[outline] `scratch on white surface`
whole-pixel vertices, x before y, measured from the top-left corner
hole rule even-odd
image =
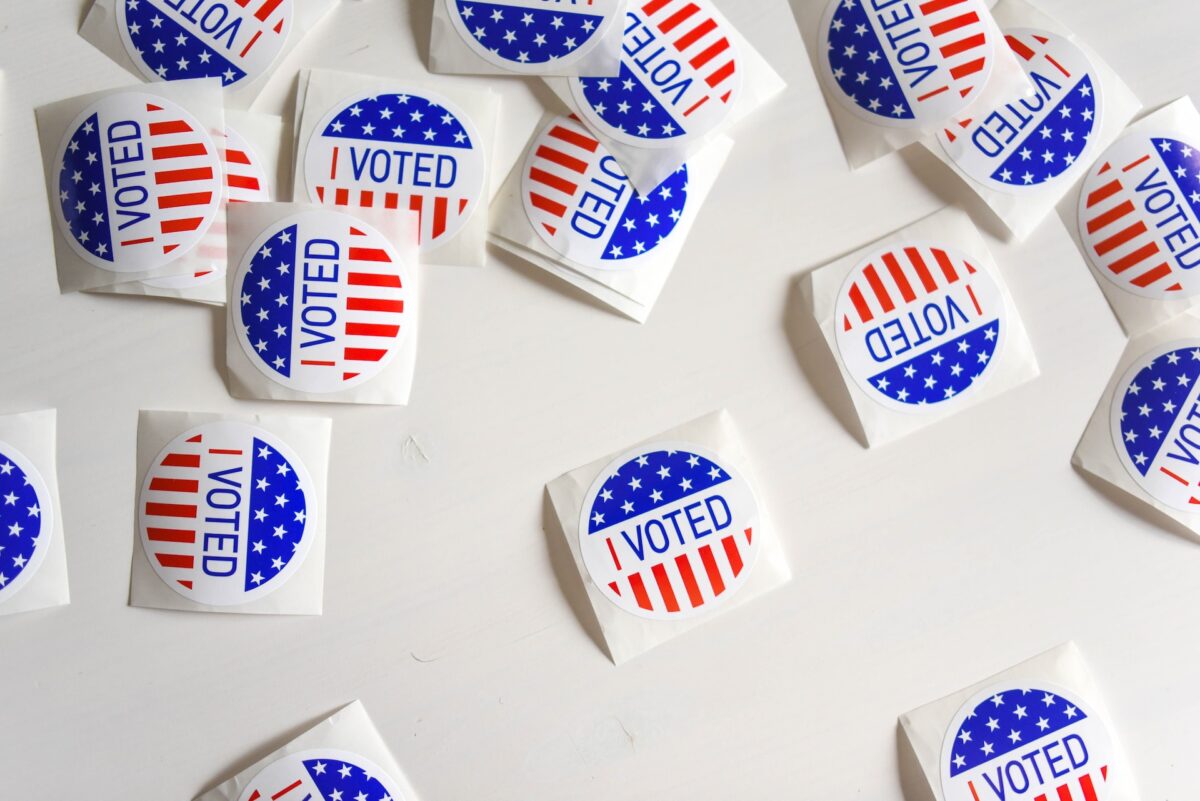
[[[411,435],[407,437],[402,446],[402,456],[406,462],[414,463],[429,464],[431,460],[414,435]]]
[[[415,661],[419,663],[426,664],[432,663],[440,660],[442,657],[441,655],[425,658],[419,656],[414,652],[410,650],[410,657]]]

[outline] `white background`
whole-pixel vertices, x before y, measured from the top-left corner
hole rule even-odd
[[[76,36],[83,0],[0,1],[0,59],[6,72],[0,111],[0,412],[58,406],[60,475],[73,605],[0,620],[0,799],[189,799],[346,702],[360,696],[425,799],[902,799],[902,795],[895,716],[1072,637],[1082,646],[1107,697],[1148,799],[1196,798],[1200,706],[1200,546],[1145,519],[1074,472],[1068,461],[1124,340],[1077,252],[1054,226],[1042,228],[1023,263],[1002,264],[1042,362],[1043,377],[1009,395],[881,450],[863,450],[844,423],[846,400],[823,343],[801,344],[794,277],[953,201],[967,205],[981,225],[996,226],[934,157],[916,150],[849,175],[785,0],[722,0],[721,7],[792,85],[786,96],[733,133],[738,142],[650,322],[638,327],[529,266],[493,254],[487,269],[427,269],[416,387],[409,408],[357,408],[234,402],[223,388],[220,311],[132,297],[59,296],[32,112],[36,105],[134,80]],[[617,669],[597,646],[582,590],[562,543],[546,538],[543,484],[562,472],[722,405],[734,412],[796,572],[790,586]],[[137,408],[332,414],[334,421],[325,616],[248,618],[128,609]],[[1200,6],[1192,0],[1044,0],[1044,8],[1085,37],[1152,108],[1200,86],[1195,42]],[[257,107],[290,112],[295,73],[303,64],[401,76],[420,71],[429,0],[347,2],[279,67]],[[549,93],[531,81],[483,80],[505,94],[503,152],[514,159]]]

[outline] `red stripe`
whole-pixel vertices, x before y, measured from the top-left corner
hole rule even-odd
[[[397,209],[398,207],[399,198],[398,193],[392,192],[388,192],[385,196],[385,208],[393,210]]]
[[[1171,273],[1171,269],[1165,262],[1152,269],[1132,280],[1131,283],[1136,286],[1144,288],[1164,277]]]
[[[255,17],[259,20],[265,22],[267,19],[280,3],[282,0],[266,0],[255,14]]]
[[[951,69],[951,74],[953,78],[958,79],[980,71],[984,68],[986,61],[984,58],[979,58],[955,67]]]
[[[703,605],[704,601],[702,593],[697,583],[689,560],[686,554],[675,557],[675,561],[680,573],[691,604],[693,608],[697,608]]]
[[[201,457],[197,454],[192,454],[170,453],[160,462],[164,466],[199,468],[201,463]]]
[[[882,257],[884,264],[893,280],[899,289],[905,302],[911,302],[915,300],[915,295],[908,280],[899,264],[891,252],[887,252]]]
[[[1103,255],[1119,247],[1133,239],[1143,234],[1147,231],[1146,225],[1141,220],[1097,244],[1094,249],[1098,255]]]
[[[1090,774],[1084,773],[1079,779],[1080,786],[1084,797],[1084,801],[1098,801],[1092,780]]]
[[[373,207],[374,199],[374,191],[362,190],[360,193],[359,206],[362,207],[369,208]]]
[[[730,61],[707,77],[705,82],[711,87],[715,87],[735,72],[735,66],[733,61]]]
[[[1133,204],[1130,200],[1126,200],[1118,205],[1113,207],[1099,216],[1093,218],[1087,222],[1087,229],[1088,233],[1093,233],[1107,226],[1117,220],[1129,214],[1134,212],[1135,208]]]
[[[379,361],[387,354],[387,350],[380,349],[358,348],[346,348],[344,352],[344,359],[348,361]]]
[[[971,299],[978,316],[982,317],[983,313],[979,302],[974,292],[972,287],[968,284],[966,288]]]
[[[227,184],[232,188],[244,189],[257,191],[262,188],[258,179],[248,176],[227,174]]]
[[[390,256],[387,251],[382,249],[355,247],[349,248],[349,258],[353,261],[378,262],[390,263],[392,261]]]
[[[918,7],[923,15],[927,15],[938,12],[965,1],[963,0],[929,0]]]
[[[207,150],[203,144],[199,143],[185,144],[157,147],[150,149],[153,160],[199,156],[203,156],[207,154]]]
[[[924,94],[918,97],[917,100],[921,102],[938,95],[944,92],[948,91],[949,87],[944,85],[940,87]]]
[[[965,26],[979,22],[979,18],[976,12],[969,12],[935,24],[930,27],[931,34],[936,37]]]
[[[335,190],[335,205],[345,206],[349,204],[349,193],[347,188],[339,188]]]
[[[1033,58],[1035,54],[1034,51],[1022,42],[1011,35],[1006,34],[1005,39],[1009,46],[1018,56],[1027,61]]]
[[[182,218],[180,219],[168,220],[161,222],[160,227],[161,232],[165,234],[196,230],[203,221],[203,218]]]
[[[340,147],[336,146],[333,149],[331,156],[330,177],[331,181],[336,179],[337,175],[337,171],[339,148]]]
[[[652,606],[644,585],[641,575],[637,572],[629,576],[630,585],[633,591],[639,607],[648,610],[652,610]]]
[[[664,33],[669,33],[669,32],[694,14],[699,10],[698,6],[693,3],[689,4],[668,17],[662,22],[658,24],[658,29]]]
[[[682,51],[694,44],[701,38],[717,28],[716,22],[712,18],[708,18],[673,43],[676,49]]]
[[[730,563],[734,577],[739,575],[743,567],[743,563],[734,537],[731,535],[724,538],[722,542],[726,555]]]
[[[432,230],[432,235],[435,239],[445,233],[446,229],[447,217],[448,199],[444,197],[436,197],[434,203],[434,216]]]
[[[369,311],[396,312],[400,313],[404,311],[404,300],[384,300],[369,298],[349,297],[346,302],[346,307],[348,311]]]
[[[865,323],[873,319],[873,314],[870,308],[866,302],[857,283],[853,283],[849,292],[849,296],[859,315],[861,321]]]
[[[729,48],[729,43],[726,38],[722,38],[691,59],[689,63],[692,67],[698,69]]]
[[[563,217],[567,209],[565,205],[537,193],[531,193],[530,198],[532,205],[536,208],[549,213],[557,217]]]
[[[864,269],[863,274],[883,309],[884,313],[889,313],[894,310],[895,306],[886,288],[881,281],[873,264],[868,266]]]
[[[345,332],[347,335],[358,336],[373,336],[394,338],[399,332],[399,325],[376,324],[352,322],[345,325]]]
[[[195,518],[197,514],[197,505],[160,503],[156,502],[147,502],[145,511],[147,515],[161,516],[166,517]]]
[[[238,150],[228,150],[227,148],[225,156],[226,162],[245,165],[249,166],[252,163],[249,157],[245,152]]]
[[[926,292],[931,293],[937,289],[937,284],[919,251],[915,248],[909,247],[904,250],[905,253],[918,275]]]
[[[1119,274],[1129,268],[1158,253],[1160,248],[1156,242],[1151,241],[1129,254],[1113,262],[1109,265],[1109,269],[1115,274]]]
[[[986,35],[981,32],[972,36],[961,39],[951,44],[940,48],[940,52],[944,57],[948,58],[978,47],[986,46]]]
[[[162,566],[170,568],[191,569],[194,565],[194,557],[190,555],[186,555],[155,553],[157,559]]]
[[[958,280],[959,277],[949,257],[943,250],[933,248],[932,252],[944,275],[948,281],[952,283]]]
[[[244,450],[238,449],[217,449],[213,448],[208,451],[210,454],[223,455],[242,455]]]
[[[336,366],[336,362],[325,360],[301,360],[301,365],[318,366],[326,366],[331,367]]]
[[[680,611],[679,605],[663,564],[655,564],[652,571],[660,592],[662,596],[668,612],[676,612]]]
[[[183,133],[187,133],[193,130],[189,124],[182,120],[170,120],[172,121],[156,122],[150,123],[149,128],[150,135],[154,136]]]
[[[1070,78],[1071,74],[1067,69],[1051,56],[1048,54],[1044,57],[1065,76],[1064,77]]]
[[[360,286],[375,286],[382,287],[401,288],[400,276],[393,274],[379,274],[352,272],[347,274],[347,281],[349,285]]]
[[[530,170],[529,177],[534,181],[544,184],[560,191],[573,197],[579,186],[557,175],[535,167]]]
[[[719,595],[724,592],[725,586],[714,557],[710,545],[704,545],[699,551],[709,582],[715,595]]]
[[[244,48],[243,48],[238,56],[243,57],[247,54],[262,35],[262,30],[257,30],[254,34]]]
[[[669,4],[672,0],[651,0],[642,7],[642,11],[647,15],[652,15],[665,6]]]
[[[592,138],[561,126],[555,126],[551,130],[549,135],[562,141],[564,141],[589,152],[595,152],[599,145],[598,141]]]
[[[1072,795],[1069,787],[1067,784],[1063,784],[1057,787],[1057,794],[1060,801],[1072,801]]]
[[[160,185],[163,184],[202,180],[211,180],[214,176],[211,168],[205,167],[203,168],[194,168],[174,170],[168,170],[160,171],[155,173],[155,183]]]
[[[153,242],[155,237],[144,237],[139,239],[129,240],[125,240],[120,243],[122,247]]]
[[[1185,486],[1189,485],[1188,481],[1165,467],[1160,467],[1160,471]]]
[[[199,485],[199,481],[194,479],[175,479],[155,476],[151,481],[149,489],[153,491],[164,491],[173,492],[194,493],[198,492]]]
[[[548,146],[542,145],[536,150],[536,156],[560,165],[572,170],[580,174],[586,173],[587,167],[587,163]]]
[[[606,541],[615,566],[619,572],[621,569],[621,565],[611,538],[607,538]]]
[[[1126,166],[1122,168],[1122,172],[1128,172],[1150,159],[1150,155],[1145,155]]]
[[[176,208],[199,205],[205,205],[212,201],[212,192],[196,192],[162,196],[157,199],[159,209]]]
[[[1120,181],[1115,179],[1106,184],[1088,195],[1087,207],[1089,208],[1119,192],[1122,187]]]
[[[152,541],[180,543],[195,543],[195,532],[191,530],[172,529],[152,527],[147,527],[147,533],[148,539]]]

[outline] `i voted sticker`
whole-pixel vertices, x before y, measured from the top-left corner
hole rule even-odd
[[[297,572],[310,550],[317,511],[315,489],[307,469],[288,445],[271,433],[252,425],[231,420],[204,424],[177,436],[154,460],[145,476],[138,502],[138,523],[143,549],[152,567],[163,581],[182,596],[197,603],[220,606],[250,603],[275,591]]]
[[[313,132],[306,152],[305,173],[309,197],[315,203],[337,206],[412,210],[420,216],[420,241],[422,248],[435,247],[452,239],[465,225],[481,203],[486,173],[486,159],[481,138],[470,119],[448,100],[424,91],[389,93],[351,98],[331,111]]]
[[[1102,111],[1101,87],[1095,69],[1083,51],[1068,38],[1043,30],[1020,28],[1005,30],[1005,38],[1035,89],[1032,97],[1018,99],[946,127],[939,136],[942,146],[955,162],[968,176],[991,187],[1005,189],[1046,185],[1077,173],[1071,168],[1088,160],[1082,156],[1094,140],[1093,133],[1099,128]]]
[[[752,488],[729,462],[706,448],[690,443],[661,442],[635,448],[617,458],[602,471],[586,495],[580,522],[580,546],[586,570],[601,593],[623,610],[649,619],[674,620],[692,618],[728,600],[746,583],[760,549],[759,508]]]
[[[284,48],[295,14],[292,0],[117,0],[117,26],[126,49],[139,70],[150,80],[173,80],[203,78],[220,78],[224,86],[252,81],[266,72]]]
[[[358,386],[379,374],[402,347],[411,319],[407,269],[393,245],[378,231],[357,219],[331,209],[302,212],[275,223],[262,233],[245,256],[234,281],[235,330],[247,358],[268,378],[292,390],[315,393],[330,393]]]
[[[477,2],[473,0],[445,0],[448,14],[455,28],[471,50],[491,64],[516,72],[543,73],[547,68],[563,69],[579,61],[601,41],[616,22],[622,4],[616,0],[589,0],[585,3],[574,0],[505,0],[501,2]]]
[[[988,24],[990,13],[983,0],[831,0],[820,29],[821,71],[833,94],[843,106],[862,119],[881,125],[910,128],[939,123],[963,111],[980,94],[993,69],[997,44],[993,25]]]
[[[34,465],[18,449],[0,440],[0,604],[12,597],[33,578],[39,569],[49,549],[54,528],[53,519],[54,511],[47,485]]]
[[[1108,796],[1108,776],[1114,749],[1106,726],[1089,705],[1069,691],[1041,681],[999,684],[977,694],[957,712],[945,737],[939,770],[944,801],[1044,801],[1104,801]]]
[[[1147,298],[1166,299],[1193,296],[1200,288],[1200,218],[1200,151],[1196,140],[1171,131],[1152,134],[1129,134],[1113,145],[1098,160],[1085,181],[1080,200],[1079,231],[1088,258],[1099,273],[1124,290]]]
[[[652,191],[639,195],[614,157],[575,120],[563,116],[550,123],[537,137],[530,148],[522,178],[524,206],[531,224],[546,244],[571,261],[596,269],[625,269],[637,266],[641,257],[652,253],[670,237],[685,213],[688,194],[688,168],[684,164]]]
[[[739,95],[743,76],[730,25],[721,18],[708,0],[631,0],[626,19],[620,74],[615,78],[572,78],[571,85],[575,101],[586,121],[614,141],[645,147],[666,147],[703,137],[725,121]]]
[[[393,778],[383,769],[356,753],[336,749],[322,748],[291,753],[270,764],[257,774],[240,794],[239,801],[406,801],[407,797]]]
[[[190,251],[206,233],[222,203],[222,170],[219,153],[204,127],[181,107],[164,98],[134,90],[106,96],[84,111],[71,125],[59,151],[57,217],[64,236],[76,254],[94,266],[114,272],[138,272],[160,268]]]
[[[973,260],[949,247],[924,244],[882,247],[861,261],[848,276],[835,304],[836,340],[845,368],[868,396],[890,408],[909,411],[936,404],[949,404],[968,395],[987,375],[1001,349],[1006,331],[1004,299],[1001,290],[989,272],[974,265]]]

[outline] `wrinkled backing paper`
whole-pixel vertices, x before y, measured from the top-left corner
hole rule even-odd
[[[247,614],[321,615],[323,600],[328,473],[331,421],[327,418],[248,415],[226,415],[206,413],[153,411],[140,411],[138,420],[137,461],[133,492],[133,546],[129,606],[189,611]],[[302,565],[282,586],[259,600],[235,606],[217,606],[193,602],[169,587],[150,565],[138,528],[137,508],[144,479],[155,458],[178,435],[196,426],[223,420],[236,420],[258,426],[282,439],[294,452],[307,469],[315,487],[317,512],[312,545]]]
[[[1109,772],[1103,795],[1104,801],[1137,801],[1138,797],[1133,778],[1133,768],[1121,746],[1119,732],[1113,725],[1099,687],[1092,676],[1082,654],[1073,642],[1068,642],[953,694],[902,715],[899,720],[905,735],[919,762],[935,801],[943,801],[939,765],[944,741],[954,717],[964,704],[975,695],[990,686],[1007,681],[1046,681],[1070,691],[1086,701],[1107,726],[1111,738],[1113,755],[1118,766]]]
[[[791,573],[779,534],[771,518],[762,485],[756,477],[729,412],[721,410],[621,449],[563,475],[547,485],[554,509],[604,637],[612,661],[617,665],[746,604],[790,581]],[[640,444],[664,441],[695,442],[713,451],[737,469],[752,488],[758,505],[763,536],[762,547],[750,576],[738,591],[715,612],[679,621],[662,621],[642,618],[621,609],[598,590],[583,562],[579,542],[580,515],[587,492],[599,474],[620,454]]]

